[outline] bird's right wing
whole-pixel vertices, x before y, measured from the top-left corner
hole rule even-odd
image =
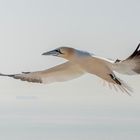
[[[114,71],[124,74],[132,75],[139,74],[140,74],[140,45],[139,43],[136,49],[127,59],[123,60],[118,60],[118,59],[113,63],[113,67],[112,67]]]
[[[49,69],[41,71],[31,72],[24,72],[21,74],[15,74],[11,75],[5,74],[0,74],[0,76],[6,76],[11,77],[17,79],[21,79],[19,80],[25,81],[39,83],[46,83],[61,82],[71,80],[77,78],[81,76],[86,73],[77,65],[77,64],[69,62],[69,61],[66,62],[61,64],[53,67]]]

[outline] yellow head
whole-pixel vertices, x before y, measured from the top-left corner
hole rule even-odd
[[[75,49],[74,48],[66,47],[60,47],[56,49],[48,52],[43,53],[42,55],[50,55],[64,58],[69,60],[74,53]]]

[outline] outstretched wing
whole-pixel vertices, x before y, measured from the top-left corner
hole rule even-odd
[[[66,62],[62,64],[56,66],[46,70],[33,72],[24,72],[21,74],[15,74],[11,75],[5,74],[0,74],[0,76],[6,76],[11,77],[17,79],[21,79],[19,80],[25,81],[39,83],[45,83],[49,84],[47,83],[57,82],[61,82],[71,80],[77,78],[81,76],[85,73],[77,64],[72,63],[68,61],[69,62]]]
[[[123,60],[122,61],[117,59],[114,63],[113,65],[113,69],[117,72],[124,74],[132,75],[139,74],[140,74],[140,45],[139,43],[136,49],[127,59]]]

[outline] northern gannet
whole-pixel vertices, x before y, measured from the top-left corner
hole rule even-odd
[[[136,49],[129,57],[124,60],[120,60],[118,59],[114,61],[100,57],[99,57],[88,52],[86,52],[72,48],[68,47],[60,47],[54,50],[43,53],[42,55],[50,55],[54,56],[61,57],[67,60],[66,62],[46,70],[33,72],[24,72],[20,74],[2,74],[1,72],[0,76],[6,76],[10,77],[24,81],[40,83],[47,83],[47,84],[55,82],[61,82],[71,80],[79,77],[87,73],[93,74],[101,78],[106,81],[109,85],[110,87],[112,86],[116,89],[117,86],[122,92],[124,92],[128,93],[132,92],[131,88],[114,74],[114,71],[123,74],[131,75],[140,74],[140,44],[139,44]]]

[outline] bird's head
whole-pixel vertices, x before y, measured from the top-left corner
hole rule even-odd
[[[69,60],[70,58],[74,53],[75,49],[68,47],[59,47],[59,48],[46,52],[41,55],[50,55],[64,58]]]

